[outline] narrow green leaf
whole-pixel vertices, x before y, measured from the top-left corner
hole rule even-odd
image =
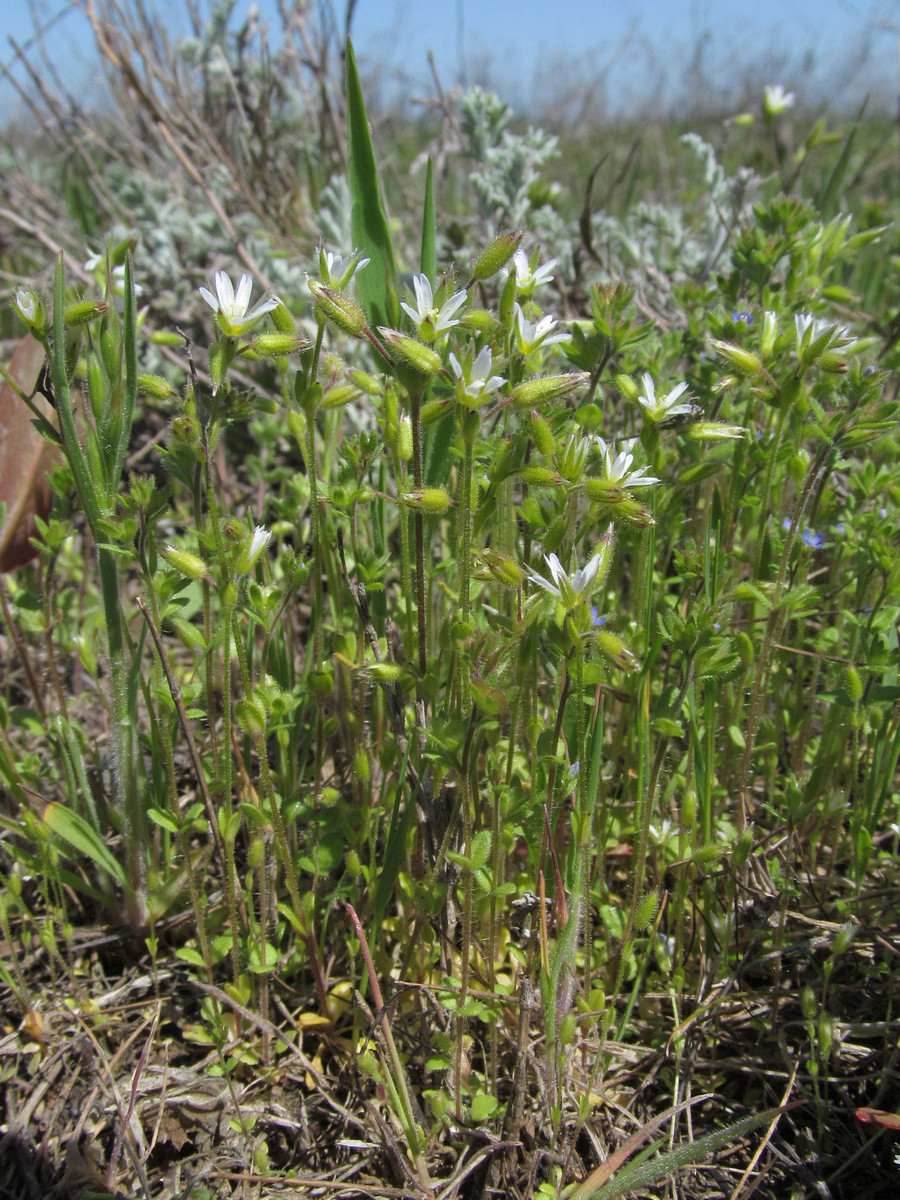
[[[426,275],[434,288],[436,281],[436,216],[433,167],[432,159],[429,155],[427,165],[423,214],[420,265],[421,272]]]
[[[831,173],[821,189],[815,203],[818,210],[826,218],[836,213],[838,208],[837,201],[839,191],[848,168],[853,147],[859,126],[855,124],[845,139],[841,154]]]
[[[43,821],[50,829],[71,846],[108,873],[123,889],[127,887],[124,870],[97,833],[83,817],[57,802],[51,802],[43,814]]]
[[[399,774],[395,798],[384,856],[384,861],[378,876],[378,881],[374,901],[374,914],[376,919],[380,918],[390,898],[403,861],[407,836],[415,806],[414,799],[410,796],[402,815],[400,811],[407,774],[407,769],[412,738],[408,738],[406,748]]]
[[[66,337],[65,312],[66,300],[63,255],[59,252],[54,277],[53,340],[49,355],[54,396],[64,451],[72,471],[80,500],[95,540],[99,540],[101,509],[98,494],[76,431],[66,367]]]
[[[358,274],[357,281],[358,296],[370,325],[396,326],[399,322],[399,299],[396,268],[389,230],[382,203],[375,157],[352,44],[348,38],[346,59],[347,79],[347,109],[349,156],[348,177],[351,200],[351,231],[355,247],[371,259],[370,265]]]
[[[137,322],[132,258],[129,250],[125,259],[123,344],[125,368],[125,380],[123,404],[112,473],[109,483],[111,491],[110,502],[111,508],[118,490],[130,439],[137,388]]]
[[[645,1159],[617,1172],[616,1176],[598,1190],[584,1190],[584,1184],[576,1194],[580,1200],[612,1200],[671,1177],[682,1167],[696,1164],[723,1147],[743,1137],[754,1129],[771,1122],[783,1109],[769,1109],[751,1115],[726,1127],[680,1145],[673,1150],[653,1158],[648,1156],[670,1144],[667,1137],[659,1139],[648,1151]]]

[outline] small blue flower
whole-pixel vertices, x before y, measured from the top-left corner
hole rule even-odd
[[[825,544],[825,539],[824,535],[808,529],[803,529],[802,538],[804,544],[814,549],[820,548]]]
[[[873,365],[869,364],[862,372],[863,377],[870,377],[876,373],[877,368]]]
[[[591,609],[591,621],[592,627],[596,628],[604,626],[607,621],[607,617],[599,614],[598,606],[592,604]]]
[[[845,534],[846,530],[845,523],[841,521],[836,523],[834,527],[834,531],[837,535],[841,536]]]
[[[792,522],[790,517],[785,516],[782,520],[782,528],[787,531],[790,530]]]
[[[753,324],[754,320],[752,313],[748,310],[742,310],[732,312],[732,318],[735,323],[744,323],[749,326]]]
[[[883,520],[887,518],[888,512],[887,507],[883,507],[879,509],[879,518]]]

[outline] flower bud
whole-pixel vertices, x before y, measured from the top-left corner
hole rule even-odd
[[[629,498],[627,492],[612,480],[603,478],[592,478],[584,481],[583,487],[586,494],[590,499],[604,504],[615,505]]]
[[[762,320],[760,338],[760,352],[763,360],[768,360],[772,355],[774,349],[777,333],[777,314],[770,310],[766,310]]]
[[[211,582],[206,563],[198,556],[180,548],[168,545],[161,547],[159,553],[168,564],[184,575],[195,580],[204,580]]]
[[[44,337],[48,330],[47,315],[40,297],[35,292],[28,290],[20,290],[16,292],[13,304],[20,318],[35,337],[39,339]]]
[[[409,417],[404,416],[397,427],[396,442],[396,452],[401,462],[407,462],[413,457],[413,437],[411,423]]]
[[[511,271],[508,276],[501,292],[498,311],[501,327],[507,330],[512,328],[515,315],[515,307],[517,296],[517,275],[516,271]]]
[[[638,666],[638,660],[633,653],[619,637],[610,631],[602,628],[594,632],[594,638],[603,655],[614,665],[625,671],[634,671]]]
[[[420,418],[422,427],[425,428],[440,420],[447,415],[455,405],[454,397],[430,400],[422,406]]]
[[[637,528],[650,528],[656,524],[655,520],[649,510],[639,503],[634,497],[627,496],[611,505],[611,515]]]
[[[301,446],[305,445],[306,433],[306,420],[304,414],[296,410],[290,410],[287,414],[286,422],[290,432]]]
[[[279,334],[286,335],[296,336],[296,329],[292,315],[283,301],[279,300],[271,312],[271,318],[276,330]]]
[[[718,355],[723,358],[740,374],[750,377],[762,374],[764,370],[763,364],[757,355],[733,343],[719,340],[712,340],[712,346]]]
[[[475,281],[483,281],[492,277],[511,259],[523,236],[522,232],[512,231],[498,235],[474,262],[471,272],[471,279]]]
[[[348,377],[360,391],[368,395],[378,396],[381,395],[383,390],[381,382],[377,377],[366,372],[356,369],[352,369],[348,371]]]
[[[741,439],[746,432],[743,427],[716,422],[694,422],[683,431],[684,435],[692,440],[702,442]]]
[[[401,494],[400,499],[408,508],[431,515],[440,515],[447,511],[451,504],[451,497],[442,488],[425,488]]]
[[[329,388],[322,397],[321,407],[326,410],[338,408],[358,399],[363,393],[352,383],[348,381]]]
[[[166,400],[175,395],[175,391],[166,379],[160,376],[151,374],[138,374],[137,379],[137,386],[139,393],[157,400]]]
[[[629,376],[622,373],[615,373],[613,376],[613,381],[617,389],[623,397],[633,403],[637,403],[640,395],[640,391],[639,387]]]
[[[571,396],[586,387],[591,376],[585,372],[573,372],[564,374],[538,377],[518,385],[511,394],[512,402],[521,407],[535,407]]]
[[[318,670],[311,670],[308,677],[310,689],[315,696],[326,696],[330,695],[333,689],[334,677],[334,672],[330,664],[323,664],[322,668]]]
[[[820,1055],[825,1063],[829,1059],[833,1045],[834,1025],[834,1020],[832,1016],[824,1011],[819,1013],[818,1026],[818,1046]]]
[[[489,311],[480,309],[469,309],[462,314],[458,322],[460,327],[490,338],[498,327],[498,322]]]
[[[515,588],[522,584],[526,577],[525,572],[518,563],[508,556],[497,551],[487,548],[480,553],[480,567],[477,573],[479,578],[490,577],[505,586]]]
[[[262,357],[284,357],[301,351],[310,345],[309,340],[299,336],[294,332],[259,333],[249,342],[249,347],[252,352]]]
[[[67,327],[73,327],[85,324],[106,313],[109,307],[104,301],[81,301],[66,306],[64,312],[65,323]]]
[[[732,859],[732,863],[735,868],[740,868],[746,863],[753,845],[754,831],[752,824],[744,828],[737,841]]]
[[[97,355],[90,351],[87,360],[87,382],[89,399],[95,419],[100,420],[106,392],[106,381],[102,365]]]
[[[845,680],[848,693],[853,704],[858,704],[862,698],[864,689],[860,675],[856,667],[851,664],[847,666],[845,674]]]
[[[835,937],[832,949],[832,955],[837,956],[843,953],[848,949],[854,938],[858,927],[855,922],[849,921],[842,926]]]
[[[310,279],[307,284],[316,304],[317,311],[349,335],[360,338],[364,336],[366,327],[365,314],[361,306],[349,297],[315,280]]]
[[[441,368],[442,364],[440,356],[426,344],[390,328],[380,327],[379,332],[395,356],[397,374],[403,384],[411,390],[419,390],[424,388]]]
[[[638,906],[634,918],[634,928],[641,931],[645,931],[652,921],[658,908],[659,898],[655,892],[649,892],[643,897]]]
[[[241,729],[252,736],[261,736],[265,734],[266,726],[266,717],[263,708],[253,700],[244,699],[236,703],[234,709],[235,717]]]
[[[741,665],[746,668],[753,664],[755,655],[752,641],[747,634],[741,631],[736,634],[735,639],[736,647]]]
[[[521,469],[520,476],[523,482],[535,486],[559,486],[565,482],[557,473],[546,467],[540,466],[528,466]]]
[[[531,411],[530,418],[532,437],[539,451],[546,457],[553,457],[556,449],[554,437],[549,423],[535,411]]]

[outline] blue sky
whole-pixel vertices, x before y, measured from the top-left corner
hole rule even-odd
[[[897,40],[900,35],[900,6],[896,0],[758,0],[738,6],[734,0],[444,0],[357,0],[353,25],[354,42],[362,67],[383,64],[389,94],[404,94],[429,86],[428,51],[432,50],[443,86],[488,79],[518,106],[582,82],[593,82],[613,110],[682,92],[687,79],[701,79],[725,93],[753,67],[760,82],[781,82],[817,104],[822,99],[856,101],[871,90],[886,100],[897,93]],[[64,13],[46,35],[51,54],[65,82],[89,77],[89,33],[85,16],[64,0],[33,0],[41,19]],[[9,35],[23,41],[32,29],[28,0],[8,0],[0,6],[0,62],[10,63]],[[181,0],[147,0],[147,6],[162,15],[170,31],[184,26]],[[277,28],[275,0],[260,0],[261,14]],[[333,0],[332,8],[341,23],[346,0]],[[689,74],[699,47],[700,74]],[[9,104],[9,88],[0,86],[0,103]],[[855,52],[867,45],[868,57],[860,62]],[[238,0],[237,10],[246,12],[250,0]]]

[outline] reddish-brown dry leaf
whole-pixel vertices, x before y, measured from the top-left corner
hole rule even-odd
[[[867,1107],[856,1108],[856,1116],[862,1123],[873,1123],[892,1130],[900,1131],[900,1114],[894,1113]]]
[[[6,519],[0,531],[0,572],[8,572],[35,558],[36,552],[28,540],[36,534],[35,514],[45,519],[52,502],[52,492],[45,474],[58,458],[58,450],[42,437],[31,423],[33,415],[5,379],[0,386],[0,500],[7,504]],[[35,387],[45,356],[44,348],[29,334],[20,341],[12,357],[8,370],[23,392],[30,394]],[[43,396],[36,395],[33,402],[48,419],[53,419],[53,408]]]

